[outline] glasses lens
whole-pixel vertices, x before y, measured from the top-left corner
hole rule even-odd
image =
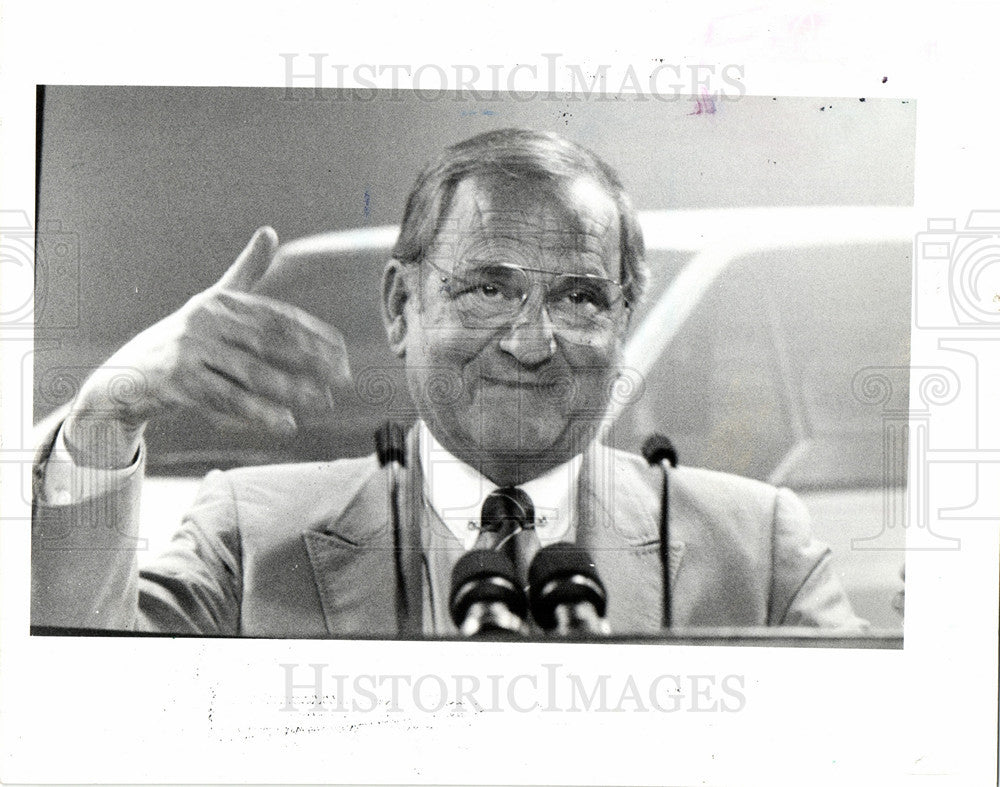
[[[552,320],[559,325],[574,328],[586,328],[600,324],[609,319],[613,309],[622,299],[620,286],[614,282],[596,277],[573,275],[561,275],[550,285],[546,305]]]
[[[457,271],[452,282],[452,296],[459,312],[467,323],[474,325],[491,325],[516,316],[527,297],[529,289],[527,274],[518,267],[502,264],[473,266]]]
[[[532,287],[528,272],[519,266],[506,263],[480,263],[460,267],[448,277],[450,296],[464,324],[469,327],[494,328],[515,319],[528,300]],[[620,284],[601,277],[572,274],[560,274],[546,284],[546,309],[553,322],[561,327],[579,330],[603,329],[612,322],[618,306],[624,302]]]

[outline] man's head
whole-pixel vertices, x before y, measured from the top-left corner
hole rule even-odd
[[[631,312],[645,285],[642,238],[634,211],[613,170],[588,151],[555,135],[506,129],[481,135],[450,148],[424,171],[410,194],[399,239],[385,273],[383,299],[388,337],[393,350],[406,359],[408,387],[421,415],[443,446],[499,483],[520,483],[577,454],[592,437],[604,413],[618,370],[622,345]]]

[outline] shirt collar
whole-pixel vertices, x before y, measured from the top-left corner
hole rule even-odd
[[[499,487],[470,466],[458,459],[438,442],[422,419],[419,423],[419,449],[423,474],[425,499],[453,535],[469,550],[477,539],[482,502]],[[569,530],[574,507],[573,502],[583,456],[578,455],[538,477],[520,485],[532,500],[536,515],[536,531],[543,546],[559,541]]]

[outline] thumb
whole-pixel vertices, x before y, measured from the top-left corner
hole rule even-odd
[[[247,292],[267,271],[272,261],[278,246],[278,238],[274,229],[268,226],[257,229],[248,244],[236,260],[216,284],[215,288]]]

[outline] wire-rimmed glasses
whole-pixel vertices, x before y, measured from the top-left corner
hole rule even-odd
[[[521,266],[510,263],[475,260],[464,261],[450,272],[429,261],[425,260],[440,275],[441,289],[453,304],[465,327],[493,329],[511,324],[519,317],[538,287],[544,288],[544,307],[554,326],[573,331],[600,331],[612,327],[628,307],[621,284],[609,278],[590,274],[561,272]],[[541,274],[546,278],[533,281],[529,273]]]

